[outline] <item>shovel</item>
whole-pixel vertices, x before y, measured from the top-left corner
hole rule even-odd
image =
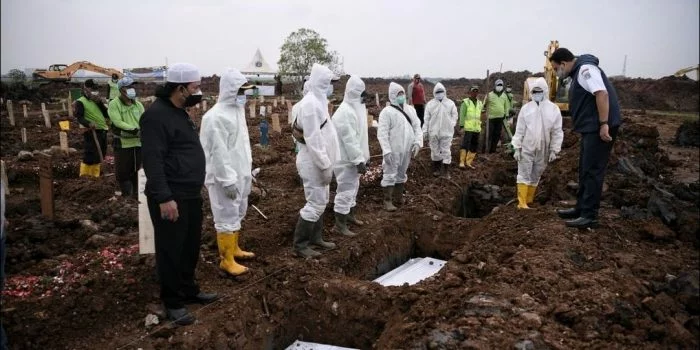
[[[100,163],[102,163],[104,159],[99,141],[98,140],[95,129],[93,128],[91,131],[98,153],[100,161]]]

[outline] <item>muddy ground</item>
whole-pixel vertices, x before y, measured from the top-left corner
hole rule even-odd
[[[429,151],[425,148],[410,167],[405,204],[394,214],[381,210],[380,157],[373,157],[369,175],[362,178],[358,214],[368,224],[352,228],[360,234],[352,239],[333,233],[332,204],[325,213],[325,237],[340,246],[316,261],[299,260],[291,252],[294,223],[304,200],[286,120],[286,105],[272,110],[282,115],[282,134],[270,133],[270,148],[253,147],[254,167],[261,167],[260,188],[250,199],[269,219],[250,209],[242,228],[242,244],[259,256],[245,263],[252,272],[236,279],[219,275],[212,219],[207,203],[204,208],[206,216],[198,278],[203,288],[225,296],[221,301],[205,307],[190,305],[199,321],[193,326],[177,328],[164,323],[146,327],[143,320],[150,314],[161,316],[152,257],[138,255],[137,201],[117,197],[111,158],[105,160],[104,176],[96,180],[78,178],[82,132],[73,121],[68,143],[77,153],[54,152],[56,218],[49,221],[40,215],[37,160],[18,161],[17,152],[49,149],[59,143],[57,122],[67,115],[57,103],[49,104],[54,127],[46,130],[37,111],[26,120],[15,110],[16,126],[11,127],[3,107],[0,155],[7,164],[11,194],[8,198],[7,279],[1,315],[13,349],[63,348],[188,349],[283,349],[297,339],[363,349],[444,349],[697,348],[700,331],[698,270],[699,148],[676,144],[676,134],[685,117],[628,111],[610,162],[601,212],[602,227],[588,231],[569,229],[556,217],[555,208],[573,205],[577,183],[578,137],[567,129],[561,157],[546,170],[532,211],[518,211],[514,204],[516,163],[503,153],[478,156],[475,170],[462,171],[452,166],[450,180],[431,176]],[[427,256],[447,260],[447,266],[431,279],[412,286],[386,288],[370,281],[411,258]],[[259,143],[258,119],[250,118],[251,143]],[[370,130],[372,155],[380,154],[375,128]],[[21,127],[28,129],[28,144],[20,144]],[[458,138],[453,143],[453,161],[457,161]],[[193,115],[198,121],[202,112],[194,108]],[[368,83],[371,91],[380,85]]]

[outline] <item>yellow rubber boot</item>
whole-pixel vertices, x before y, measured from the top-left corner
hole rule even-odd
[[[467,151],[463,149],[461,149],[460,152],[460,158],[459,167],[461,168],[465,168],[465,164],[467,153]]]
[[[254,253],[245,251],[241,249],[239,245],[240,233],[239,231],[233,233],[235,243],[234,248],[234,256],[235,258],[246,259],[254,258],[255,254]]]
[[[233,232],[224,232],[220,233],[217,233],[217,243],[219,251],[220,263],[220,268],[229,274],[234,276],[238,276],[248,272],[248,268],[239,264],[234,259],[235,243],[235,238]]]
[[[519,203],[517,207],[519,209],[530,209],[527,204],[527,198],[529,190],[529,186],[525,184],[519,183],[517,185],[517,191],[518,203]]]
[[[527,200],[527,204],[532,204],[534,201],[536,193],[537,187],[538,186],[534,186],[530,185],[528,187]]]
[[[80,165],[79,172],[79,176],[91,176],[90,171],[89,165],[86,164],[81,162]]]
[[[472,164],[475,158],[476,154],[477,153],[469,152],[468,151],[466,158],[466,163],[469,168],[474,169],[474,167]]]
[[[91,174],[94,177],[100,177],[101,165],[102,164],[95,164],[90,167],[92,167]]]

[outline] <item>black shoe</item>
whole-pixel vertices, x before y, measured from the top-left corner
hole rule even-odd
[[[188,313],[187,308],[171,309],[166,308],[166,312],[168,319],[172,321],[176,325],[184,326],[193,324],[196,320],[195,317]]]
[[[598,227],[598,221],[595,219],[586,218],[582,217],[580,217],[573,220],[566,221],[566,226],[574,228],[584,229],[589,228],[594,228]]]
[[[209,293],[201,292],[197,294],[198,295],[187,297],[185,301],[185,302],[190,303],[209,304],[219,299],[219,298],[218,294],[214,293]]]
[[[580,212],[575,208],[571,208],[567,209],[557,209],[556,211],[560,218],[565,219],[572,219],[579,218],[580,214]]]

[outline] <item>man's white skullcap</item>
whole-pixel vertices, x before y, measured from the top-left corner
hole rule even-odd
[[[167,74],[167,82],[178,83],[186,83],[197,82],[201,81],[201,76],[199,70],[195,65],[187,63],[177,63],[169,67]]]

